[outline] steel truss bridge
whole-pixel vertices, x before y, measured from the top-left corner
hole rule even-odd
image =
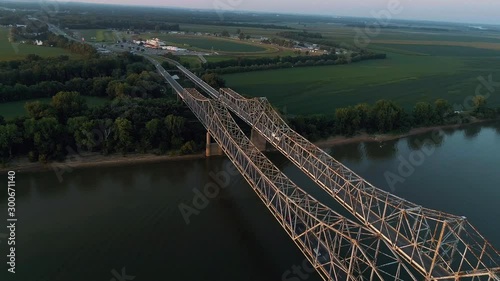
[[[343,165],[328,154],[291,129],[265,98],[247,99],[230,89],[215,90],[177,62],[168,60],[173,64],[200,89],[211,98],[206,97],[195,89],[185,89],[175,81],[163,67],[153,58],[147,57],[192,111],[240,172],[293,241],[324,280],[477,280],[500,281],[500,253],[463,217],[425,208],[377,188]],[[308,194],[294,183],[284,174],[248,139],[235,122],[230,111],[248,124],[350,213],[358,220],[353,221],[337,213]]]

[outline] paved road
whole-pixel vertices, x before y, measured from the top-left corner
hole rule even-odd
[[[203,63],[207,63],[207,61],[202,54],[198,54],[198,56],[201,62]]]
[[[48,24],[49,30],[51,32],[57,35],[59,35],[63,36],[69,40],[77,42],[81,42],[80,41],[70,36],[65,32],[59,28],[52,24]]]

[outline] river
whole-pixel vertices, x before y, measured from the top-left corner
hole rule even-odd
[[[54,173],[17,173],[16,275],[8,274],[5,263],[7,243],[0,235],[0,261],[4,264],[0,273],[0,280],[38,281],[123,280],[185,280],[320,280],[318,276],[306,272],[303,267],[304,258],[242,177],[234,174],[232,165],[224,156],[206,159],[173,161],[161,163],[99,168],[76,169],[63,175],[61,182]],[[387,142],[355,143],[335,146],[327,149],[332,155],[372,183],[399,196],[424,206],[467,217],[496,248],[500,248],[500,172],[500,121],[436,133],[430,133]],[[276,153],[269,153],[270,158],[301,187],[334,208],[339,207],[282,156]],[[3,191],[0,197],[1,221],[6,222],[7,196]],[[214,195],[206,201],[194,200],[197,192],[206,190]],[[181,213],[180,206],[197,208],[187,219]],[[302,269],[300,274],[292,272],[294,265]]]

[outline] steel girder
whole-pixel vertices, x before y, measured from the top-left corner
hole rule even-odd
[[[418,280],[407,266],[385,243],[381,238],[368,229],[341,216],[309,195],[297,186],[289,179],[266,157],[256,148],[244,134],[224,106],[219,101],[209,100],[193,89],[187,89],[181,97],[199,119],[252,187],[264,203],[323,279],[328,280]]]
[[[375,187],[291,129],[265,98],[246,99],[231,89],[221,89],[219,97],[229,109],[254,128],[271,144],[368,227],[380,234],[402,258],[409,262],[429,280],[452,280],[468,278],[468,280],[500,280],[500,254],[465,218],[425,208],[398,197]]]

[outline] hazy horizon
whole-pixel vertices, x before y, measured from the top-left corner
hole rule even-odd
[[[274,0],[276,1],[256,0],[191,0],[181,3],[171,0],[142,0],[139,5],[136,0],[67,0],[61,1],[55,0],[60,3],[76,3],[115,4],[119,5],[148,6],[196,9],[204,9],[236,11],[246,11],[321,15],[363,17],[374,18],[373,14],[378,14],[382,11],[391,11],[390,5],[396,5],[395,12],[390,12],[392,19],[415,20],[421,20],[468,23],[494,24],[499,25],[500,21],[497,15],[500,10],[500,1],[488,0],[463,0],[459,3],[455,0],[440,0],[436,3],[431,0],[372,0],[368,1],[357,0],[332,2],[325,0],[298,1]]]

